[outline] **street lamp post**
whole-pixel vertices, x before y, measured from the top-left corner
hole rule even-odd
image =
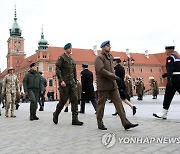
[[[128,72],[131,77],[131,65],[135,65],[134,64],[134,60],[135,61],[132,57],[131,59],[130,56],[129,49],[126,49],[127,60],[126,58],[125,60],[124,58],[123,63],[125,67],[127,62]],[[130,63],[131,60],[131,64]]]
[[[53,75],[53,79],[55,80],[55,84],[56,92],[56,101],[58,99],[57,90],[57,84],[56,75]]]

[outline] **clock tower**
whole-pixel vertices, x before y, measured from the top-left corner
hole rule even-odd
[[[8,45],[7,63],[7,67],[14,67],[14,69],[18,68],[21,62],[25,59],[24,46],[24,39],[21,35],[22,31],[17,22],[16,11],[16,5],[15,7],[14,22],[12,28],[10,30],[10,36],[7,41]]]

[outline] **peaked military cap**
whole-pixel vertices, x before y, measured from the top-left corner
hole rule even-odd
[[[114,57],[113,61],[114,60],[115,61],[116,60],[120,60],[120,57]]]
[[[82,64],[83,69],[84,68],[88,68],[88,64],[84,64],[86,63]]]
[[[36,63],[31,63],[30,66],[31,69],[33,67],[36,66]]]
[[[119,64],[121,61],[120,57],[114,57],[113,61],[117,61]]]
[[[167,49],[171,49],[174,50],[175,48],[175,46],[165,46],[166,51]]]
[[[109,39],[108,41],[104,41],[101,45],[100,47],[102,48],[103,47],[108,44],[110,44],[110,43]]]
[[[14,68],[13,67],[9,67],[8,70],[9,71],[10,70],[14,70]]]
[[[64,47],[64,50],[66,50],[72,47],[72,44],[71,43],[67,43]]]

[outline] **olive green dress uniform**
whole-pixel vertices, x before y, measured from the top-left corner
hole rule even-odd
[[[37,107],[38,106],[37,103],[39,99],[39,93],[43,91],[43,86],[42,82],[41,77],[38,71],[34,70],[30,70],[25,76],[23,80],[24,93],[25,92],[29,93],[28,94],[28,96],[30,100],[30,120],[38,120],[39,118],[37,119],[36,115]]]
[[[113,103],[120,117],[122,124],[126,130],[127,129],[134,127],[135,127],[139,124],[134,124],[130,123],[128,119],[126,118],[126,114],[124,108],[122,104],[122,101],[120,97],[116,80],[118,77],[115,75],[113,63],[113,56],[109,53],[104,52],[106,51],[102,51],[100,55],[96,57],[94,65],[95,65],[95,69],[97,81],[98,101],[96,111],[97,109],[97,120],[98,128],[102,130],[106,130],[107,129],[104,125],[103,120],[105,104],[106,100],[107,102],[108,96],[109,96]],[[110,41],[106,41],[101,44],[101,48],[110,43]]]
[[[72,125],[82,125],[83,123],[78,120],[78,105],[77,86],[77,80],[76,65],[75,61],[71,58],[71,56],[64,53],[58,59],[56,63],[56,74],[58,78],[59,84],[59,88],[60,98],[59,102],[56,107],[56,111],[53,114],[53,121],[56,125],[58,122],[58,117],[60,113],[67,101],[69,99],[71,103],[72,119]],[[66,50],[67,49],[71,47],[71,46],[70,42],[69,44],[65,45],[64,49]],[[61,82],[64,81],[66,85],[65,87],[61,86]]]

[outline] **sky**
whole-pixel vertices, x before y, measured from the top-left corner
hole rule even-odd
[[[175,45],[178,52],[180,49],[180,22],[179,18],[180,12],[179,6],[180,0],[15,0],[0,0],[0,51],[1,55],[0,57],[1,63],[0,67],[2,72],[7,67],[6,63],[7,63],[6,57],[7,53],[7,41],[10,36],[9,31],[13,24],[14,20],[14,15],[15,5],[16,3],[17,22],[22,30],[22,36],[25,40],[25,52],[27,56],[34,54],[38,47],[38,42],[41,37],[42,24],[45,39],[47,40],[50,46],[63,47],[66,43],[71,42],[74,48],[92,49],[94,45],[97,45],[98,49],[100,49],[100,44],[106,40],[111,40],[112,51],[124,51],[128,48],[130,52],[139,53],[143,53],[146,49],[150,54],[164,52],[164,47],[170,45]]]

